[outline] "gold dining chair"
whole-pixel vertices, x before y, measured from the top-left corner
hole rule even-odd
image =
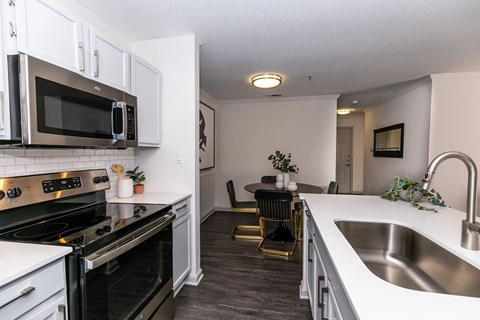
[[[298,241],[299,225],[298,227],[299,220],[297,217],[298,213],[292,209],[292,203],[293,197],[291,192],[282,190],[257,190],[255,193],[255,197],[257,205],[257,214],[260,220],[261,234],[263,235],[262,240],[258,246],[259,250],[263,252],[273,254],[285,256],[292,256],[295,250]],[[267,238],[266,221],[274,221],[282,223],[286,225],[287,222],[293,222],[294,226],[294,231],[293,244],[290,249],[281,250],[278,248],[266,247]],[[288,238],[286,241],[282,241],[284,245],[288,242]],[[287,232],[290,233],[287,227]]]
[[[231,207],[234,212],[241,213],[256,213],[256,201],[237,201],[235,193],[234,185],[232,180],[229,180],[226,184],[227,190],[231,204]],[[259,225],[235,225],[231,233],[232,239],[240,239],[261,240],[262,238],[261,229]],[[248,234],[238,233],[242,230],[259,234]]]

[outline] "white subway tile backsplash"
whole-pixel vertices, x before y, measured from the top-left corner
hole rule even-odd
[[[35,157],[35,162],[36,164],[45,163],[52,163],[52,157]]]
[[[71,149],[60,149],[58,154],[61,156],[68,156],[73,155],[73,150]]]
[[[43,171],[44,169],[44,165],[42,164],[33,164],[31,165],[26,165],[26,172],[30,173],[34,173]]]
[[[57,149],[44,149],[44,153],[43,155],[47,157],[49,157],[58,156],[59,154],[59,150]]]
[[[62,163],[66,161],[66,158],[64,157],[52,157],[51,159],[51,163]]]
[[[27,157],[31,157],[44,156],[44,150],[42,149],[27,149],[26,151],[25,149],[25,154]]]
[[[16,161],[15,162],[15,158],[11,157],[7,158],[0,158],[0,166],[6,166],[15,165]]]
[[[5,174],[10,174],[25,173],[26,169],[27,168],[23,165],[19,165],[21,166],[14,165],[16,166],[6,166],[5,169]]]
[[[25,155],[25,150],[23,149],[5,149],[4,152],[5,157],[24,157]]]
[[[36,163],[34,158],[20,157],[16,157],[15,160],[15,164],[18,165],[28,165]]]
[[[126,171],[135,168],[134,157],[134,149],[117,150],[105,149],[107,150],[84,149],[0,149],[0,177],[16,176],[57,172],[63,170],[80,170],[106,168],[111,181],[111,189],[106,191],[107,199],[117,195],[117,184],[118,176],[111,171],[111,165],[115,163],[123,165]]]

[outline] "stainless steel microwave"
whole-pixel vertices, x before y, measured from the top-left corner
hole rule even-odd
[[[122,91],[102,84],[75,73],[27,55],[20,54],[8,56],[9,89],[11,140],[0,142],[4,144],[31,146],[86,147],[93,148],[124,148],[137,146],[137,98]]]

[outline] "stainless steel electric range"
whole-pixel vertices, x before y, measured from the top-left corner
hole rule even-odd
[[[72,247],[73,252],[65,257],[68,298],[69,319],[173,319],[174,311],[172,285],[172,222],[175,217],[169,205],[135,204],[118,204],[106,203],[105,190],[111,188],[106,170],[84,170],[18,177],[0,179],[0,240],[66,246]]]

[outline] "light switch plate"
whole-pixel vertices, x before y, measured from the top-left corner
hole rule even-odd
[[[184,162],[184,155],[183,151],[177,151],[176,154],[176,163],[179,164],[183,164]]]

